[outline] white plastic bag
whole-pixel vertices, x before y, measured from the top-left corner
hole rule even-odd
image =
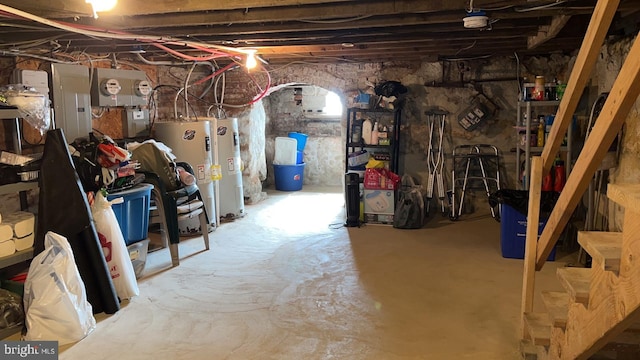
[[[87,300],[85,286],[79,274],[70,245],[65,237],[52,232],[47,232],[44,242],[45,249],[32,260],[24,287],[24,296],[25,322],[27,330],[24,340],[32,341],[43,340],[58,341],[60,346],[79,341],[95,330],[96,323],[91,306]]]
[[[140,294],[132,262],[127,249],[123,235],[114,212],[111,206],[112,203],[122,202],[123,198],[118,198],[110,202],[99,192],[98,192],[91,207],[96,229],[117,295],[122,300],[131,298]]]

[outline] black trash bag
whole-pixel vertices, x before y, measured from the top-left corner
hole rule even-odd
[[[395,81],[386,81],[386,82],[379,84],[374,88],[376,95],[388,97],[394,96],[398,97],[398,96],[407,92],[409,90],[399,82]]]
[[[411,177],[405,174],[402,179],[402,185],[398,192],[398,199],[394,213],[393,226],[394,228],[405,229],[418,229],[423,227],[425,222],[425,207],[424,198],[419,186],[416,186]]]
[[[497,206],[499,204],[505,204],[510,206],[520,213],[524,215],[528,214],[529,191],[522,190],[518,190],[502,189],[504,190],[499,190],[489,196],[489,204],[492,208]],[[548,217],[552,211],[558,199],[560,194],[554,191],[542,191],[540,203],[540,217]]]

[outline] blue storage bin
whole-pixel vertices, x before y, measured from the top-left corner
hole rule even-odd
[[[524,259],[526,238],[527,217],[516,210],[512,207],[506,204],[501,204],[501,251],[503,257],[508,258]],[[548,219],[541,217],[538,230],[538,235],[541,234]],[[554,261],[556,250],[554,247],[548,258],[549,261]]]
[[[275,186],[276,190],[285,191],[297,191],[302,189],[303,183],[303,179],[305,163],[290,165],[280,165],[274,164],[274,172]]]
[[[148,232],[148,228],[151,190],[153,189],[153,185],[147,184],[140,184],[130,189],[108,195],[106,199],[110,201],[122,197],[125,202],[118,204],[113,204],[112,207],[124,238],[126,245],[129,245],[147,238]]]
[[[295,132],[289,132],[287,137],[293,138],[297,140],[297,150],[301,152],[304,150],[307,141],[308,135],[306,134]]]

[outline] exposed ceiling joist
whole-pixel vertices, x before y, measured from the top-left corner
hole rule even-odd
[[[0,21],[0,50],[44,52],[124,53],[145,50],[148,56],[170,58],[166,48],[195,56],[214,48],[247,51],[253,49],[273,63],[302,60],[306,62],[323,61],[332,58],[336,61],[385,61],[395,57],[406,59],[465,57],[484,57],[499,54],[544,54],[560,51],[569,53],[577,49],[597,0],[478,0],[474,2],[463,0],[232,0],[225,1],[195,0],[171,0],[151,2],[147,0],[119,0],[118,6],[110,13],[100,13],[99,19],[92,19],[90,6],[83,0],[3,0],[4,4],[53,20],[63,21],[72,28],[65,30],[57,29],[45,24],[0,13],[6,17]],[[621,36],[638,34],[640,0],[621,0],[617,18],[621,21],[611,27],[610,36]],[[479,28],[465,28],[462,18],[475,15],[477,11],[484,11],[487,26]],[[186,43],[197,43],[203,46],[188,47]],[[472,4],[474,13],[468,13]],[[125,35],[118,39],[114,34]],[[98,31],[92,35],[87,30]]]
[[[556,37],[561,30],[562,30],[569,20],[571,16],[563,15],[559,15],[552,18],[550,25],[546,25],[540,26],[539,30],[537,35],[529,37],[528,42],[528,49],[534,49],[538,46],[547,41]]]

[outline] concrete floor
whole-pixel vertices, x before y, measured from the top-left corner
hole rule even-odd
[[[500,225],[487,214],[464,215],[455,223],[437,215],[421,230],[401,230],[385,226],[344,227],[343,196],[340,188],[306,188],[298,192],[270,192],[267,200],[246,208],[247,214],[243,219],[224,224],[211,234],[211,250],[204,252],[201,237],[187,239],[180,244],[181,266],[172,269],[167,249],[150,253],[144,277],[139,281],[140,295],[124,303],[121,311],[111,316],[97,315],[97,328],[84,340],[61,349],[60,359],[293,359],[463,359],[486,360],[521,359],[518,350],[522,261],[502,258],[500,250]],[[560,289],[554,270],[565,263],[558,261],[546,265],[536,278],[538,289]]]

